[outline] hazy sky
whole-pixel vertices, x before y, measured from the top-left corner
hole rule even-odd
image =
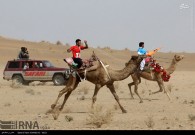
[[[163,45],[162,51],[182,51],[195,52],[195,27],[193,32],[192,25],[194,19],[192,10],[193,0],[0,0],[0,35],[2,36],[33,41],[41,41],[43,40],[55,43],[58,39],[64,43],[74,44],[77,38],[88,40],[89,45],[94,47],[101,46],[99,47],[109,46],[115,49],[121,49],[128,48],[132,50],[137,50],[139,41],[144,41],[147,51]],[[190,6],[190,8],[180,9],[181,3]],[[195,26],[195,20],[194,22],[194,28]]]

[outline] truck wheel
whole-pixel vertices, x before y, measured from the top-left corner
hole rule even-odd
[[[65,80],[63,76],[64,75],[56,74],[58,75],[54,75],[53,80],[54,85],[59,86],[60,85],[64,85],[65,84]]]
[[[22,84],[24,83],[24,81],[21,75],[16,75],[15,76],[14,75],[12,79],[15,83]]]

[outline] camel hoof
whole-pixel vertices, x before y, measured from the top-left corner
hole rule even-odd
[[[51,107],[51,109],[54,109],[56,105],[54,104],[52,104]]]
[[[134,100],[134,97],[129,98],[132,100]]]
[[[121,111],[124,113],[127,113],[127,111],[125,110]]]

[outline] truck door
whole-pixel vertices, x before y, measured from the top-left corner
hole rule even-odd
[[[43,65],[42,61],[34,61],[33,65],[34,71],[34,78],[37,80],[41,81],[42,80],[46,80],[46,71],[44,66]]]

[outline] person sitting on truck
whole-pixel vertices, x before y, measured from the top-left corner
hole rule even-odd
[[[35,63],[35,68],[40,68],[38,64],[37,63],[36,61]]]
[[[18,59],[29,59],[29,55],[28,51],[26,47],[21,47],[21,50],[18,55]]]
[[[23,70],[24,69],[25,70],[29,69],[29,63],[27,62],[24,66]]]

